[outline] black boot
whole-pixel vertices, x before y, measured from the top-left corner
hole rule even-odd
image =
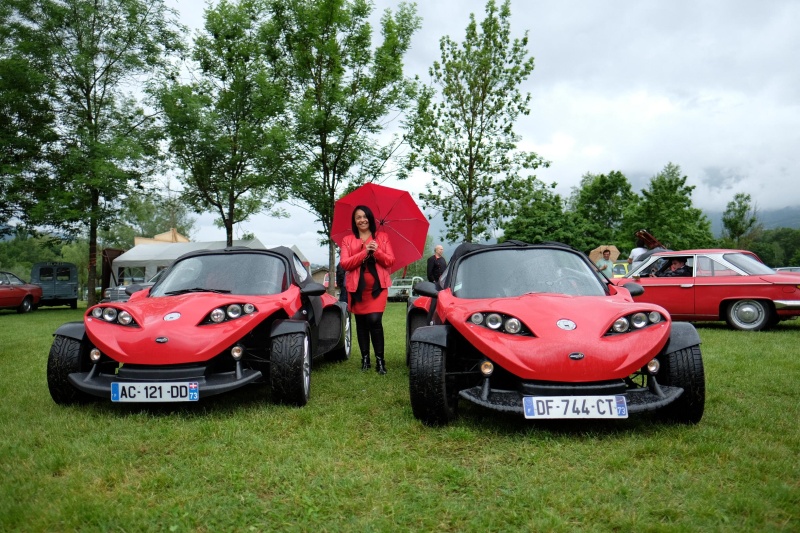
[[[385,361],[383,355],[381,354],[376,354],[376,372],[382,375],[384,375],[387,373],[385,365]]]
[[[362,364],[361,369],[362,371],[366,371],[370,369],[371,367],[369,354],[365,354],[367,355],[362,355]]]

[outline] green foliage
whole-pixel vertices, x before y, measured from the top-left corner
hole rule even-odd
[[[765,230],[753,244],[750,250],[754,252],[768,265],[773,267],[788,266],[796,266],[800,265],[800,229],[786,228],[776,228],[778,229]]]
[[[569,209],[573,214],[575,219],[581,221],[580,239],[584,242],[578,248],[587,251],[601,244],[614,244],[621,248],[627,248],[631,237],[623,227],[625,213],[633,208],[639,199],[632,189],[625,175],[618,171],[612,171],[607,174],[596,175],[589,173],[584,175],[579,186],[573,189],[569,202]]]
[[[287,135],[284,113],[287,98],[285,83],[279,76],[275,49],[264,3],[256,0],[224,1],[206,9],[204,31],[196,37],[191,55],[197,68],[192,83],[184,84],[174,78],[166,81],[155,91],[159,105],[164,113],[166,131],[174,157],[183,170],[184,198],[197,212],[210,210],[218,216],[217,223],[225,228],[228,245],[232,243],[234,226],[255,214],[269,209],[284,198],[280,173],[286,163]]]
[[[363,0],[277,0],[272,3],[274,21],[281,34],[288,75],[292,83],[291,122],[289,128],[293,133],[292,169],[287,169],[292,198],[303,203],[322,225],[321,233],[326,243],[331,231],[335,201],[348,190],[366,182],[380,179],[387,171],[387,161],[397,148],[398,142],[395,138],[385,144],[380,139],[386,117],[407,107],[412,87],[403,76],[403,58],[410,46],[412,34],[421,26],[414,4],[399,3],[395,14],[388,10],[381,17],[381,42],[373,49],[372,28],[368,20],[374,6]],[[335,265],[335,244],[329,242],[329,267],[332,272]]]
[[[505,190],[505,197],[511,200],[515,215],[502,222],[503,236],[498,240],[502,242],[508,240],[519,240],[531,243],[538,243],[546,241],[556,241],[575,246],[583,243],[579,239],[582,233],[575,230],[574,223],[576,219],[564,211],[564,202],[561,197],[553,192],[556,184],[546,185],[535,178],[529,178],[524,180],[513,180],[514,185]]]
[[[519,115],[528,115],[530,96],[521,94],[518,87],[533,72],[534,60],[527,53],[527,31],[522,39],[511,39],[510,22],[510,2],[506,0],[498,7],[494,0],[489,0],[486,5],[486,16],[479,26],[471,13],[464,42],[459,45],[446,36],[440,40],[441,60],[434,63],[429,72],[436,87],[427,87],[419,96],[415,113],[407,122],[409,142],[412,149],[409,167],[420,167],[434,176],[420,197],[426,206],[441,211],[447,227],[446,239],[452,243],[492,237],[492,232],[510,209],[502,192],[525,171],[548,165],[535,153],[517,150],[516,145],[520,138],[512,128]]]
[[[687,177],[681,175],[680,167],[672,163],[668,163],[661,172],[652,178],[647,189],[643,190],[641,200],[629,207],[624,217],[623,233],[632,236],[640,229],[646,229],[669,248],[677,250],[712,247],[716,244],[710,229],[710,222],[700,209],[693,207],[691,196],[695,187],[686,185]]]
[[[763,226],[759,224],[756,209],[751,203],[751,195],[743,193],[736,193],[733,200],[727,204],[722,220],[724,229],[723,232],[723,246],[737,249],[750,247],[757,236],[763,230]]]

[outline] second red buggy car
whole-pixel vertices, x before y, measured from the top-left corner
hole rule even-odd
[[[699,336],[691,323],[673,323],[668,313],[658,305],[635,302],[631,295],[641,293],[641,285],[614,286],[596,272],[586,255],[560,243],[530,244],[513,241],[495,245],[461,244],[440,281],[441,292],[430,282],[419,283],[415,290],[423,296],[408,303],[407,330],[411,404],[414,415],[429,426],[449,423],[457,414],[460,399],[497,411],[516,413],[530,419],[622,419],[631,414],[650,411],[677,422],[697,423],[704,413],[705,383]]]
[[[83,321],[64,324],[55,333],[47,364],[47,381],[53,401],[64,405],[99,397],[116,402],[172,402],[195,401],[261,381],[269,381],[274,401],[302,406],[309,400],[312,359],[321,356],[340,361],[349,358],[351,342],[350,319],[345,304],[325,293],[325,288],[312,280],[304,265],[290,249],[283,247],[265,250],[238,247],[194,252],[179,257],[153,287],[135,292],[132,285],[130,301],[101,303],[88,309]]]

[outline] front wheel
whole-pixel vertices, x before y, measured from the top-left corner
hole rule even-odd
[[[684,388],[680,397],[664,408],[660,413],[664,418],[678,423],[695,424],[699,422],[703,416],[705,399],[705,383],[703,362],[699,344],[687,348],[668,353],[659,358],[662,363],[658,378],[660,384]]]
[[[764,302],[759,300],[744,299],[736,301],[728,306],[726,316],[728,325],[735,329],[746,331],[760,331],[770,324],[772,314],[772,310],[770,306]]]
[[[277,336],[272,339],[270,362],[270,377],[272,397],[275,402],[303,406],[307,404],[310,396],[311,355],[308,335],[304,333],[291,333]]]
[[[447,350],[439,346],[423,342],[416,341],[411,343],[411,349],[409,383],[411,405],[414,416],[427,425],[434,426],[446,425],[457,416],[458,406],[458,393],[456,385],[452,378],[448,378],[446,374]]]
[[[53,400],[58,404],[65,405],[80,403],[85,403],[94,399],[95,397],[77,389],[68,381],[69,374],[86,370],[89,364],[88,358],[82,361],[81,343],[74,339],[56,335],[50,350],[47,365],[47,379],[49,391]]]

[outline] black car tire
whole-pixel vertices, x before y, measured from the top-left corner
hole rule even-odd
[[[406,336],[406,365],[410,367],[411,351],[411,338],[415,330],[421,327],[428,325],[426,313],[417,311],[418,312],[413,312],[407,315]]]
[[[769,304],[759,300],[747,299],[734,301],[727,307],[726,314],[726,320],[729,326],[735,329],[746,331],[759,331],[767,327],[770,323],[773,312]]]
[[[310,384],[311,362],[310,347],[308,335],[303,333],[290,333],[276,336],[272,340],[270,362],[270,377],[272,398],[274,402],[300,406],[307,405],[310,395]]]
[[[81,403],[86,403],[95,399],[95,397],[76,388],[68,381],[68,374],[87,370],[90,364],[87,357],[86,361],[81,361],[81,343],[74,339],[62,336],[55,335],[50,349],[47,366],[47,381],[50,394],[55,403],[62,405]]]
[[[72,299],[71,301],[70,299],[69,305],[71,309],[77,309],[77,299]]]
[[[342,334],[344,338],[344,346],[333,351],[326,355],[326,360],[335,361],[347,361],[350,357],[352,346],[352,330],[351,317],[349,312],[346,312],[346,316],[343,322]]]
[[[440,426],[445,425],[456,418],[458,410],[458,392],[456,386],[446,375],[446,366],[447,358],[446,349],[436,345],[416,341],[411,344],[411,354],[409,380],[410,399],[413,413],[415,417],[427,425],[434,426]]]
[[[662,385],[681,387],[684,391],[681,396],[660,411],[661,416],[665,419],[675,422],[689,424],[695,424],[700,421],[704,413],[705,395],[705,381],[702,357],[699,345],[694,345],[686,348],[665,354],[659,357],[661,368],[658,374],[658,380]]]
[[[32,298],[29,296],[25,297],[20,305],[17,309],[17,313],[23,314],[30,312],[33,308]]]

